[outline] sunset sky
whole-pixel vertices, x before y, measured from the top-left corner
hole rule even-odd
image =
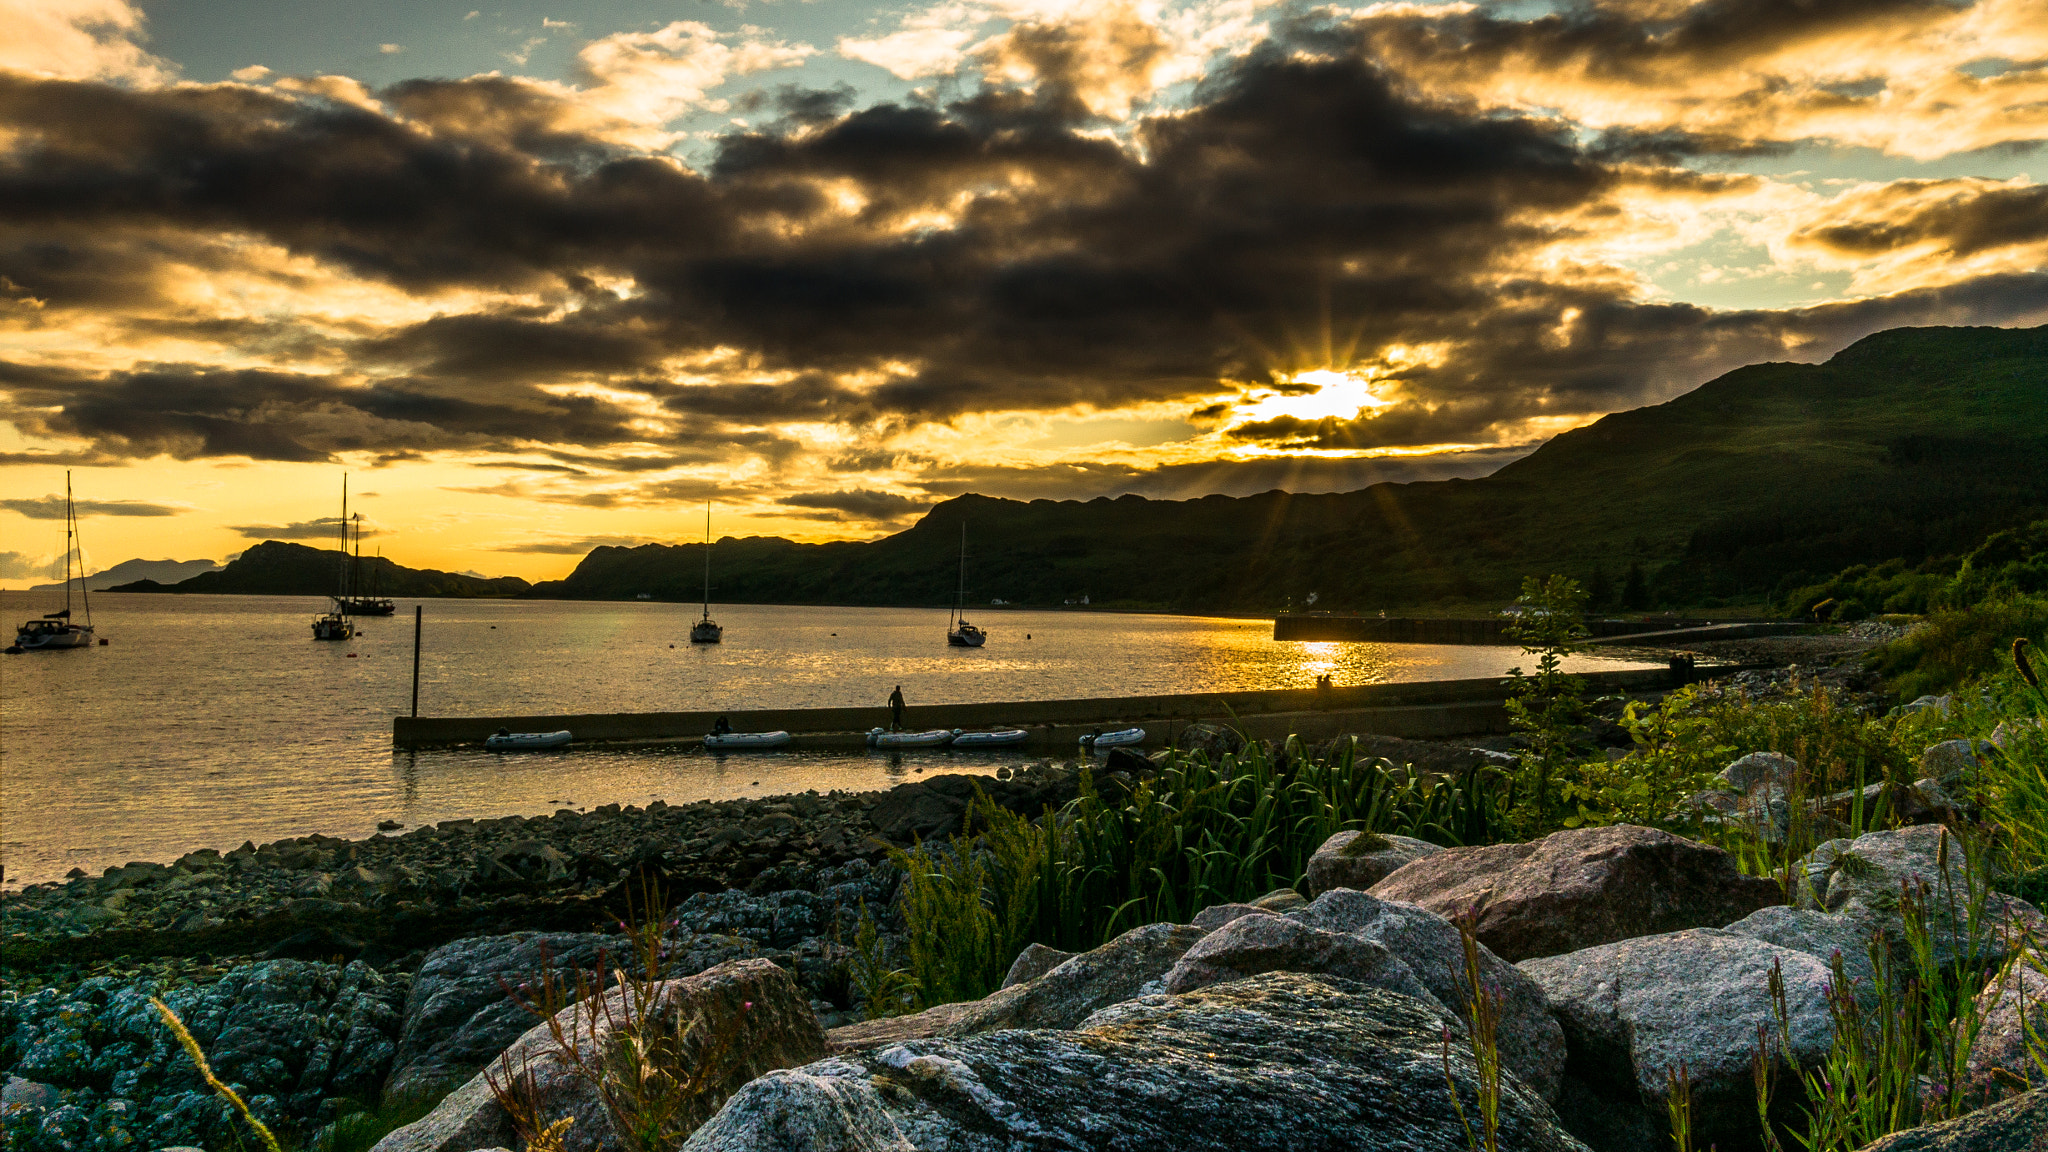
[[[260,539],[329,540],[344,471],[384,554],[412,566],[555,578],[594,544],[697,538],[709,498],[718,534],[860,539],[903,528],[934,501],[967,491],[1021,498],[1351,490],[1376,481],[1484,475],[1564,428],[1677,394],[1744,362],[1821,359],[1866,333],[1907,324],[2048,324],[2048,12],[2048,0],[1770,0],[1314,5],[1235,0],[955,0],[897,6],[830,0],[591,0],[472,7],[476,0],[0,0],[0,587],[41,582],[60,549],[63,470],[72,468],[91,560],[226,558]]]

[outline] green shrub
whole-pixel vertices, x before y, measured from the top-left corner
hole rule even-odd
[[[2048,596],[2010,596],[1990,599],[1963,609],[1937,611],[1930,615],[1924,627],[1876,651],[1872,663],[1904,701],[1923,695],[1951,693],[1966,681],[1999,672],[2004,663],[2004,655],[2015,637],[2024,637],[2038,645],[2048,639]]]
[[[1381,760],[1358,760],[1355,741],[1343,740],[1319,758],[1292,737],[1276,757],[1257,744],[1213,760],[1202,754],[1174,754],[1162,763],[1155,778],[1106,794],[1084,770],[1078,797],[1059,811],[1027,819],[978,796],[966,819],[977,832],[891,854],[906,875],[903,909],[907,930],[901,978],[916,989],[910,998],[917,1008],[978,997],[996,988],[1016,954],[1032,942],[1070,951],[1090,950],[1129,928],[1156,922],[1184,922],[1209,905],[1254,899],[1274,889],[1299,886],[1313,851],[1338,831],[1389,832],[1451,845],[1493,841],[1506,791],[1498,775],[1476,768],[1457,780],[1422,778]],[[887,986],[886,972],[862,977],[876,987]]]

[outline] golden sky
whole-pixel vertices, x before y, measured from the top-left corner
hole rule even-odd
[[[596,544],[696,538],[711,500],[716,534],[862,539],[903,528],[933,502],[968,491],[1026,499],[1350,490],[1373,482],[1483,475],[1565,428],[1677,394],[1743,362],[1820,359],[1869,332],[1903,325],[2048,323],[2048,192],[2030,177],[2048,133],[2048,0],[1637,0],[1619,3],[1280,5],[1251,0],[944,0],[931,6],[599,0],[563,9],[380,0],[307,9],[245,0],[160,7],[117,0],[0,0],[0,172],[0,587],[43,581],[63,539],[50,499],[73,471],[90,560],[227,558],[260,539],[329,539],[345,472],[375,548],[411,566],[550,579]]]

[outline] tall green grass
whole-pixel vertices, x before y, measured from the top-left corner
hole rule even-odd
[[[1320,758],[1293,738],[1274,756],[1255,743],[1231,755],[1172,754],[1154,777],[1111,793],[1083,771],[1079,796],[1063,808],[1028,819],[981,798],[970,809],[969,823],[980,831],[891,853],[905,874],[903,970],[913,988],[905,1006],[925,1006],[976,998],[994,989],[1019,951],[1032,942],[1070,951],[1090,950],[1129,928],[1156,922],[1186,922],[1200,909],[1299,885],[1314,850],[1339,830],[1404,834],[1446,845],[1490,842],[1500,817],[1503,787],[1499,776],[1476,768],[1460,778],[1427,780],[1381,760],[1360,760],[1353,740],[1344,740]],[[887,974],[873,973],[867,981],[880,988]]]
[[[1874,666],[1905,701],[1922,695],[1950,693],[1966,682],[1998,673],[2004,665],[2005,654],[2015,636],[2027,638],[2036,646],[2048,642],[2048,595],[1997,596],[1961,609],[1937,611],[1929,615],[1923,628],[1876,651]]]

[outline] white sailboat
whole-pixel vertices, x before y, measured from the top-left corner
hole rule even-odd
[[[349,613],[350,601],[349,577],[351,568],[348,552],[349,528],[347,506],[347,478],[344,474],[340,531],[340,560],[337,593],[330,597],[334,602],[334,609],[317,617],[312,624],[314,639],[324,641],[350,640],[356,633]]]
[[[708,604],[711,550],[711,507],[707,501],[704,564],[704,595],[703,616],[690,630],[689,639],[691,643],[719,643],[722,639],[723,628],[709,617]]]
[[[960,574],[956,603],[950,618],[947,641],[950,646],[980,648],[986,643],[987,635],[983,630],[969,622],[964,615],[966,532],[966,527],[963,522],[961,534]]]
[[[65,528],[66,532],[64,588],[65,592],[65,609],[22,624],[18,629],[14,647],[24,651],[88,647],[94,642],[95,636],[85,578],[86,572],[73,501],[70,473],[67,469],[65,497]],[[77,577],[78,595],[85,614],[85,624],[76,623],[73,618],[72,599],[73,576],[72,563],[75,554],[77,559]]]

